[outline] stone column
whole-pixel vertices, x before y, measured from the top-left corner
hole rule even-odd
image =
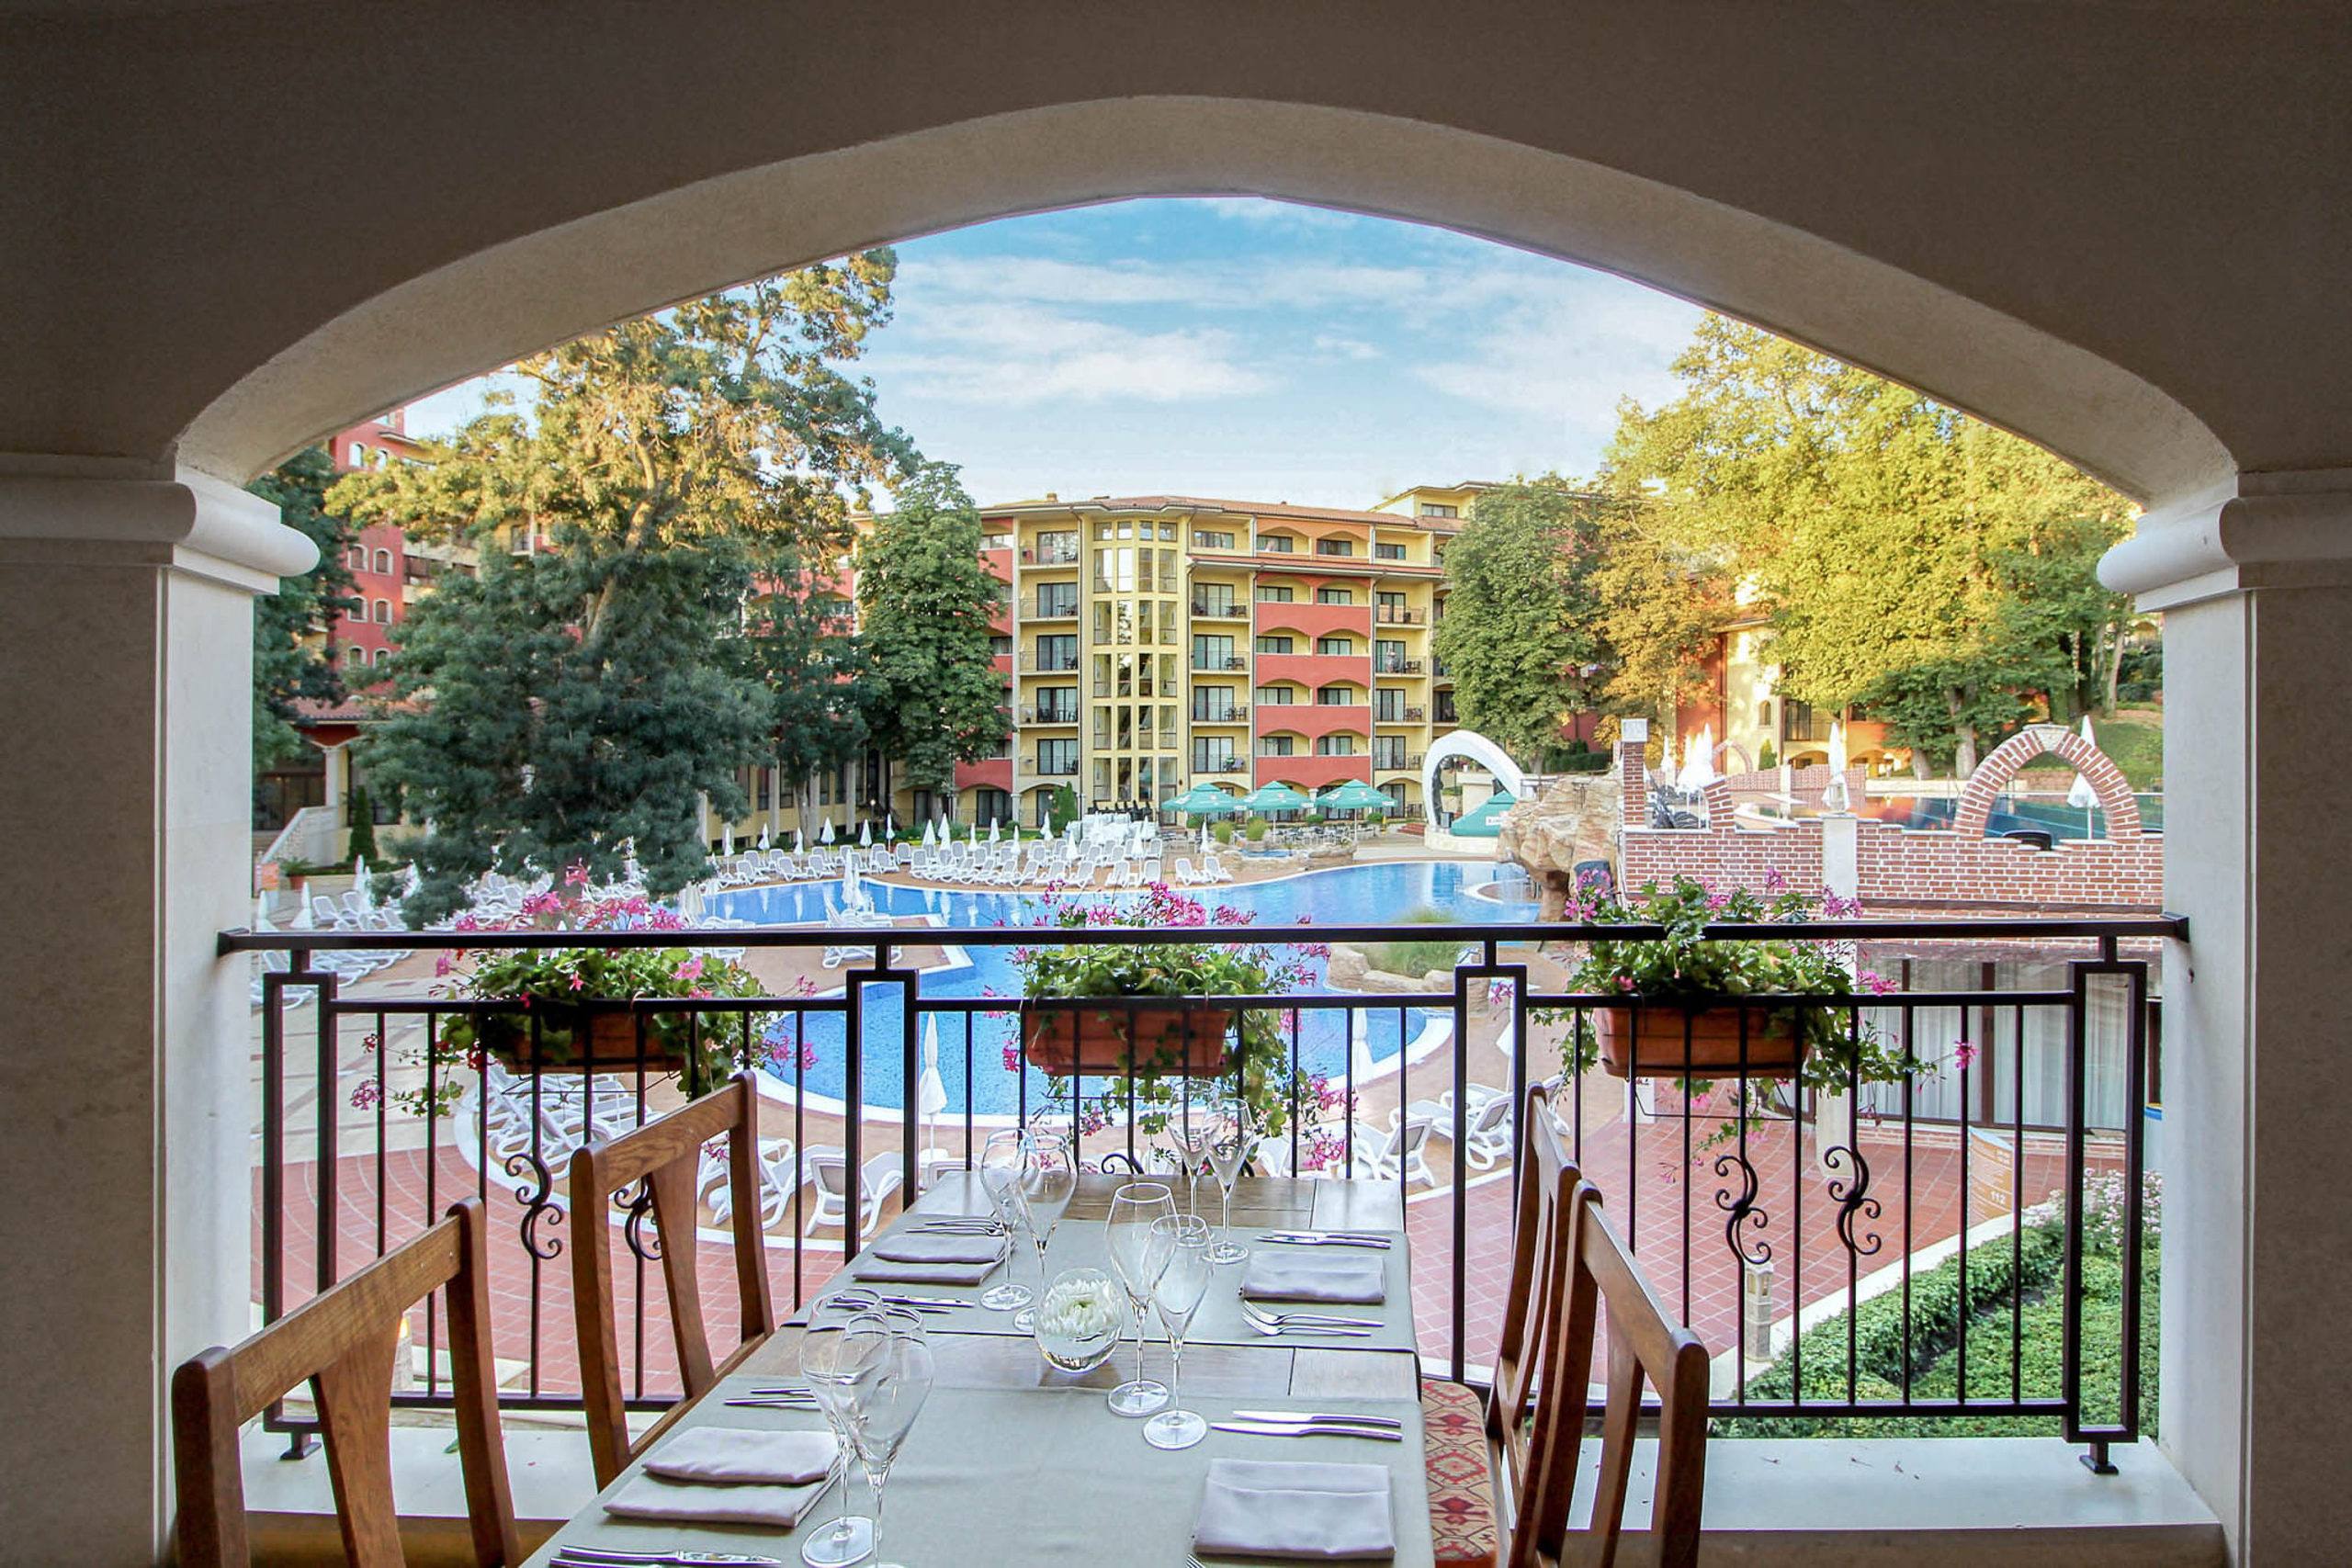
[[[0,1033],[0,1554],[13,1561],[129,1563],[159,1556],[169,1523],[167,1378],[180,1359],[248,1332],[252,1239],[247,964],[215,957],[216,932],[249,919],[251,600],[316,559],[312,546],[254,497],[213,480],[116,477],[26,459],[0,464],[0,900],[9,996]]]
[[[2352,1358],[2343,1354],[2346,1303],[2352,1303],[2352,1204],[2343,1196],[2352,1107],[2344,1051],[2352,1032],[2352,919],[2346,915],[2346,869],[2352,860],[2352,471],[2242,476],[2226,489],[2154,511],[2101,568],[2108,584],[2165,613],[2166,905],[2190,920],[2190,942],[2168,953],[2165,974],[2165,1179],[2162,1443],[2229,1529],[2236,1562],[2259,1564],[2337,1561],[2352,1538],[2352,1494],[2342,1467],[2342,1425],[2352,1404]]]

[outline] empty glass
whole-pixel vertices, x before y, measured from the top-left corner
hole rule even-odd
[[[1168,1135],[1182,1162],[1187,1186],[1186,1212],[1197,1213],[1197,1176],[1207,1153],[1209,1143],[1208,1129],[1205,1123],[1193,1121],[1189,1102],[1168,1129]]]
[[[1209,1249],[1209,1261],[1219,1265],[1238,1262],[1249,1256],[1249,1249],[1230,1238],[1230,1203],[1233,1189],[1250,1152],[1250,1141],[1239,1116],[1219,1119],[1207,1132],[1207,1156],[1222,1192],[1222,1207],[1218,1238]]]
[[[1067,1137],[1057,1132],[1032,1129],[1027,1141],[1028,1159],[1023,1170],[1023,1195],[1028,1215],[1029,1232],[1037,1251],[1039,1287],[1044,1288],[1046,1271],[1046,1254],[1051,1235],[1072,1201],[1077,1184],[1076,1158]],[[1035,1309],[1024,1309],[1014,1315],[1014,1326],[1025,1331],[1035,1329]]]
[[[1105,1228],[1106,1249],[1134,1316],[1136,1338],[1136,1377],[1110,1392],[1107,1402],[1114,1414],[1132,1417],[1145,1416],[1162,1407],[1170,1398],[1169,1388],[1144,1376],[1144,1341],[1154,1277],[1150,1254],[1152,1227],[1158,1220],[1177,1215],[1171,1188],[1158,1181],[1131,1181],[1120,1187],[1113,1195]]]
[[[896,1309],[887,1314],[861,1315],[845,1331],[846,1351],[859,1370],[850,1387],[858,1454],[873,1491],[873,1568],[899,1568],[881,1558],[883,1507],[888,1473],[930,1393],[936,1374],[933,1353],[919,1314]]]
[[[836,1439],[838,1451],[828,1486],[838,1478],[844,1485],[843,1514],[803,1544],[800,1556],[810,1568],[843,1568],[864,1562],[874,1550],[874,1521],[869,1516],[846,1512],[849,1467],[857,1453],[852,1389],[857,1371],[847,1336],[850,1325],[871,1311],[859,1300],[845,1303],[837,1297],[820,1301],[813,1306],[799,1348],[799,1369]]]
[[[1149,1234],[1149,1263],[1154,1274],[1151,1303],[1172,1344],[1169,1407],[1147,1420],[1143,1432],[1148,1443],[1163,1450],[1186,1449],[1201,1441],[1208,1429],[1204,1416],[1180,1407],[1182,1354],[1189,1324],[1204,1298],[1214,1273],[1211,1232],[1204,1219],[1193,1215],[1172,1215],[1155,1220]]]
[[[978,1175],[998,1217],[1010,1230],[1007,1277],[984,1291],[978,1298],[980,1304],[991,1311],[1010,1311],[1028,1306],[1034,1299],[1032,1290],[1012,1279],[1012,1260],[1020,1255],[1022,1238],[1029,1233],[1032,1224],[1026,1195],[1027,1171],[1031,1157],[1028,1136],[1019,1129],[1003,1129],[990,1134],[982,1151]]]

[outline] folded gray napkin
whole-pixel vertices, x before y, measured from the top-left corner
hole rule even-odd
[[[1389,1470],[1384,1465],[1245,1461],[1220,1457],[1210,1463],[1193,1541],[1196,1552],[1317,1561],[1393,1558],[1396,1551]]]
[[[1003,1260],[1001,1244],[996,1256],[980,1262],[938,1262],[893,1260],[870,1250],[861,1253],[849,1270],[852,1277],[864,1282],[968,1286],[980,1284]]]
[[[900,1263],[993,1264],[1004,1258],[1009,1239],[1003,1235],[967,1235],[904,1233],[887,1235],[872,1243],[871,1255],[879,1259]]]
[[[717,1523],[757,1526],[775,1530],[790,1530],[825,1489],[822,1483],[802,1486],[753,1484],[709,1485],[674,1483],[649,1474],[639,1474],[604,1503],[605,1511],[615,1517],[679,1523]]]
[[[673,1481],[733,1484],[752,1483],[797,1486],[820,1481],[829,1474],[839,1450],[835,1438],[829,1431],[778,1431],[701,1426],[681,1430],[662,1441],[647,1459],[643,1467],[648,1473]]]
[[[1255,1300],[1376,1304],[1385,1303],[1385,1256],[1332,1252],[1291,1253],[1270,1247],[1253,1250],[1238,1289],[1241,1295]]]

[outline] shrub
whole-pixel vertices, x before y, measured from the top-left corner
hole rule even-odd
[[[1774,769],[1778,764],[1777,754],[1771,741],[1768,739],[1760,744],[1757,757],[1757,765],[1759,771]]]
[[[1363,950],[1368,966],[1394,975],[1417,976],[1434,970],[1453,968],[1461,954],[1461,943],[1449,941],[1404,941],[1371,943]],[[1396,917],[1398,923],[1444,923],[1448,916],[1434,908],[1419,905]]]
[[[1252,844],[1260,843],[1266,838],[1269,825],[1263,818],[1253,818],[1248,823],[1244,830],[1247,840]]]
[[[1212,835],[1216,841],[1221,845],[1230,845],[1234,838],[1234,825],[1228,820],[1222,820],[1214,824],[1211,829]]]

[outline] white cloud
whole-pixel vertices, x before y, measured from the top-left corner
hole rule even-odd
[[[1147,332],[1025,305],[977,305],[931,321],[927,344],[899,348],[885,344],[867,361],[872,372],[904,396],[995,405],[1030,405],[1059,400],[1096,402],[1114,400],[1167,402],[1250,395],[1273,387],[1274,378],[1247,364],[1246,341],[1234,333],[1201,327]]]
[[[1374,345],[1360,339],[1327,333],[1316,334],[1312,346],[1317,354],[1329,357],[1359,361],[1374,359],[1382,356],[1382,351]]]
[[[1496,308],[1458,353],[1422,366],[1415,372],[1425,384],[1446,395],[1521,416],[1584,446],[1614,431],[1618,400],[1630,395],[1654,406],[1679,389],[1668,367],[1688,340],[1700,315],[1699,308],[1663,295],[1612,287],[1593,288],[1594,279],[1572,276],[1562,279],[1521,278],[1517,288],[1498,289]]]

